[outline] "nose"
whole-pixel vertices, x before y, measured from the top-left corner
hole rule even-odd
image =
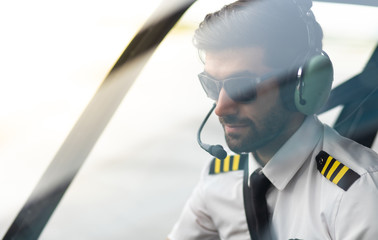
[[[214,111],[216,115],[220,117],[224,116],[231,115],[235,114],[237,111],[237,102],[233,101],[227,94],[225,90],[222,88],[219,94],[219,96],[216,107]]]

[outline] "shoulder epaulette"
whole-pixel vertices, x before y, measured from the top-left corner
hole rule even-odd
[[[243,170],[244,169],[244,165],[248,160],[248,156],[247,154],[244,154],[240,155],[230,155],[228,156],[223,160],[216,158],[213,159],[210,165],[209,175],[210,174],[215,174],[228,172],[233,171]]]
[[[360,177],[360,175],[334,158],[324,151],[320,151],[320,152],[316,157],[317,167],[321,174],[329,180],[344,190],[347,191],[352,184]]]

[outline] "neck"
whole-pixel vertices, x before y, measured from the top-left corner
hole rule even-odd
[[[269,162],[269,161],[284,144],[292,135],[296,132],[303,122],[305,118],[305,116],[301,114],[296,114],[298,115],[294,115],[292,119],[287,126],[283,129],[281,133],[269,143],[252,153],[257,161],[263,166]]]

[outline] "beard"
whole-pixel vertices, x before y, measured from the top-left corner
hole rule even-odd
[[[278,109],[274,108],[260,122],[255,122],[247,118],[240,118],[235,115],[230,115],[218,118],[222,125],[225,132],[225,137],[227,144],[232,151],[236,153],[243,153],[254,152],[263,147],[267,145],[278,137],[283,133],[286,128],[288,121],[288,116],[287,112],[282,109]],[[243,124],[246,126],[244,132],[240,133],[227,133],[225,129],[225,124]]]

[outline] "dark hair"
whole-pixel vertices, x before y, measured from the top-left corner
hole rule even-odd
[[[204,51],[238,47],[259,46],[263,47],[266,53],[265,63],[272,68],[287,68],[301,63],[312,51],[321,51],[323,34],[320,26],[316,21],[310,9],[312,5],[311,0],[297,0],[302,2],[300,6],[295,2],[296,0],[239,0],[229,5],[224,6],[221,10],[207,15],[196,31],[193,40],[195,46],[200,50]],[[310,34],[307,32],[310,27]]]

